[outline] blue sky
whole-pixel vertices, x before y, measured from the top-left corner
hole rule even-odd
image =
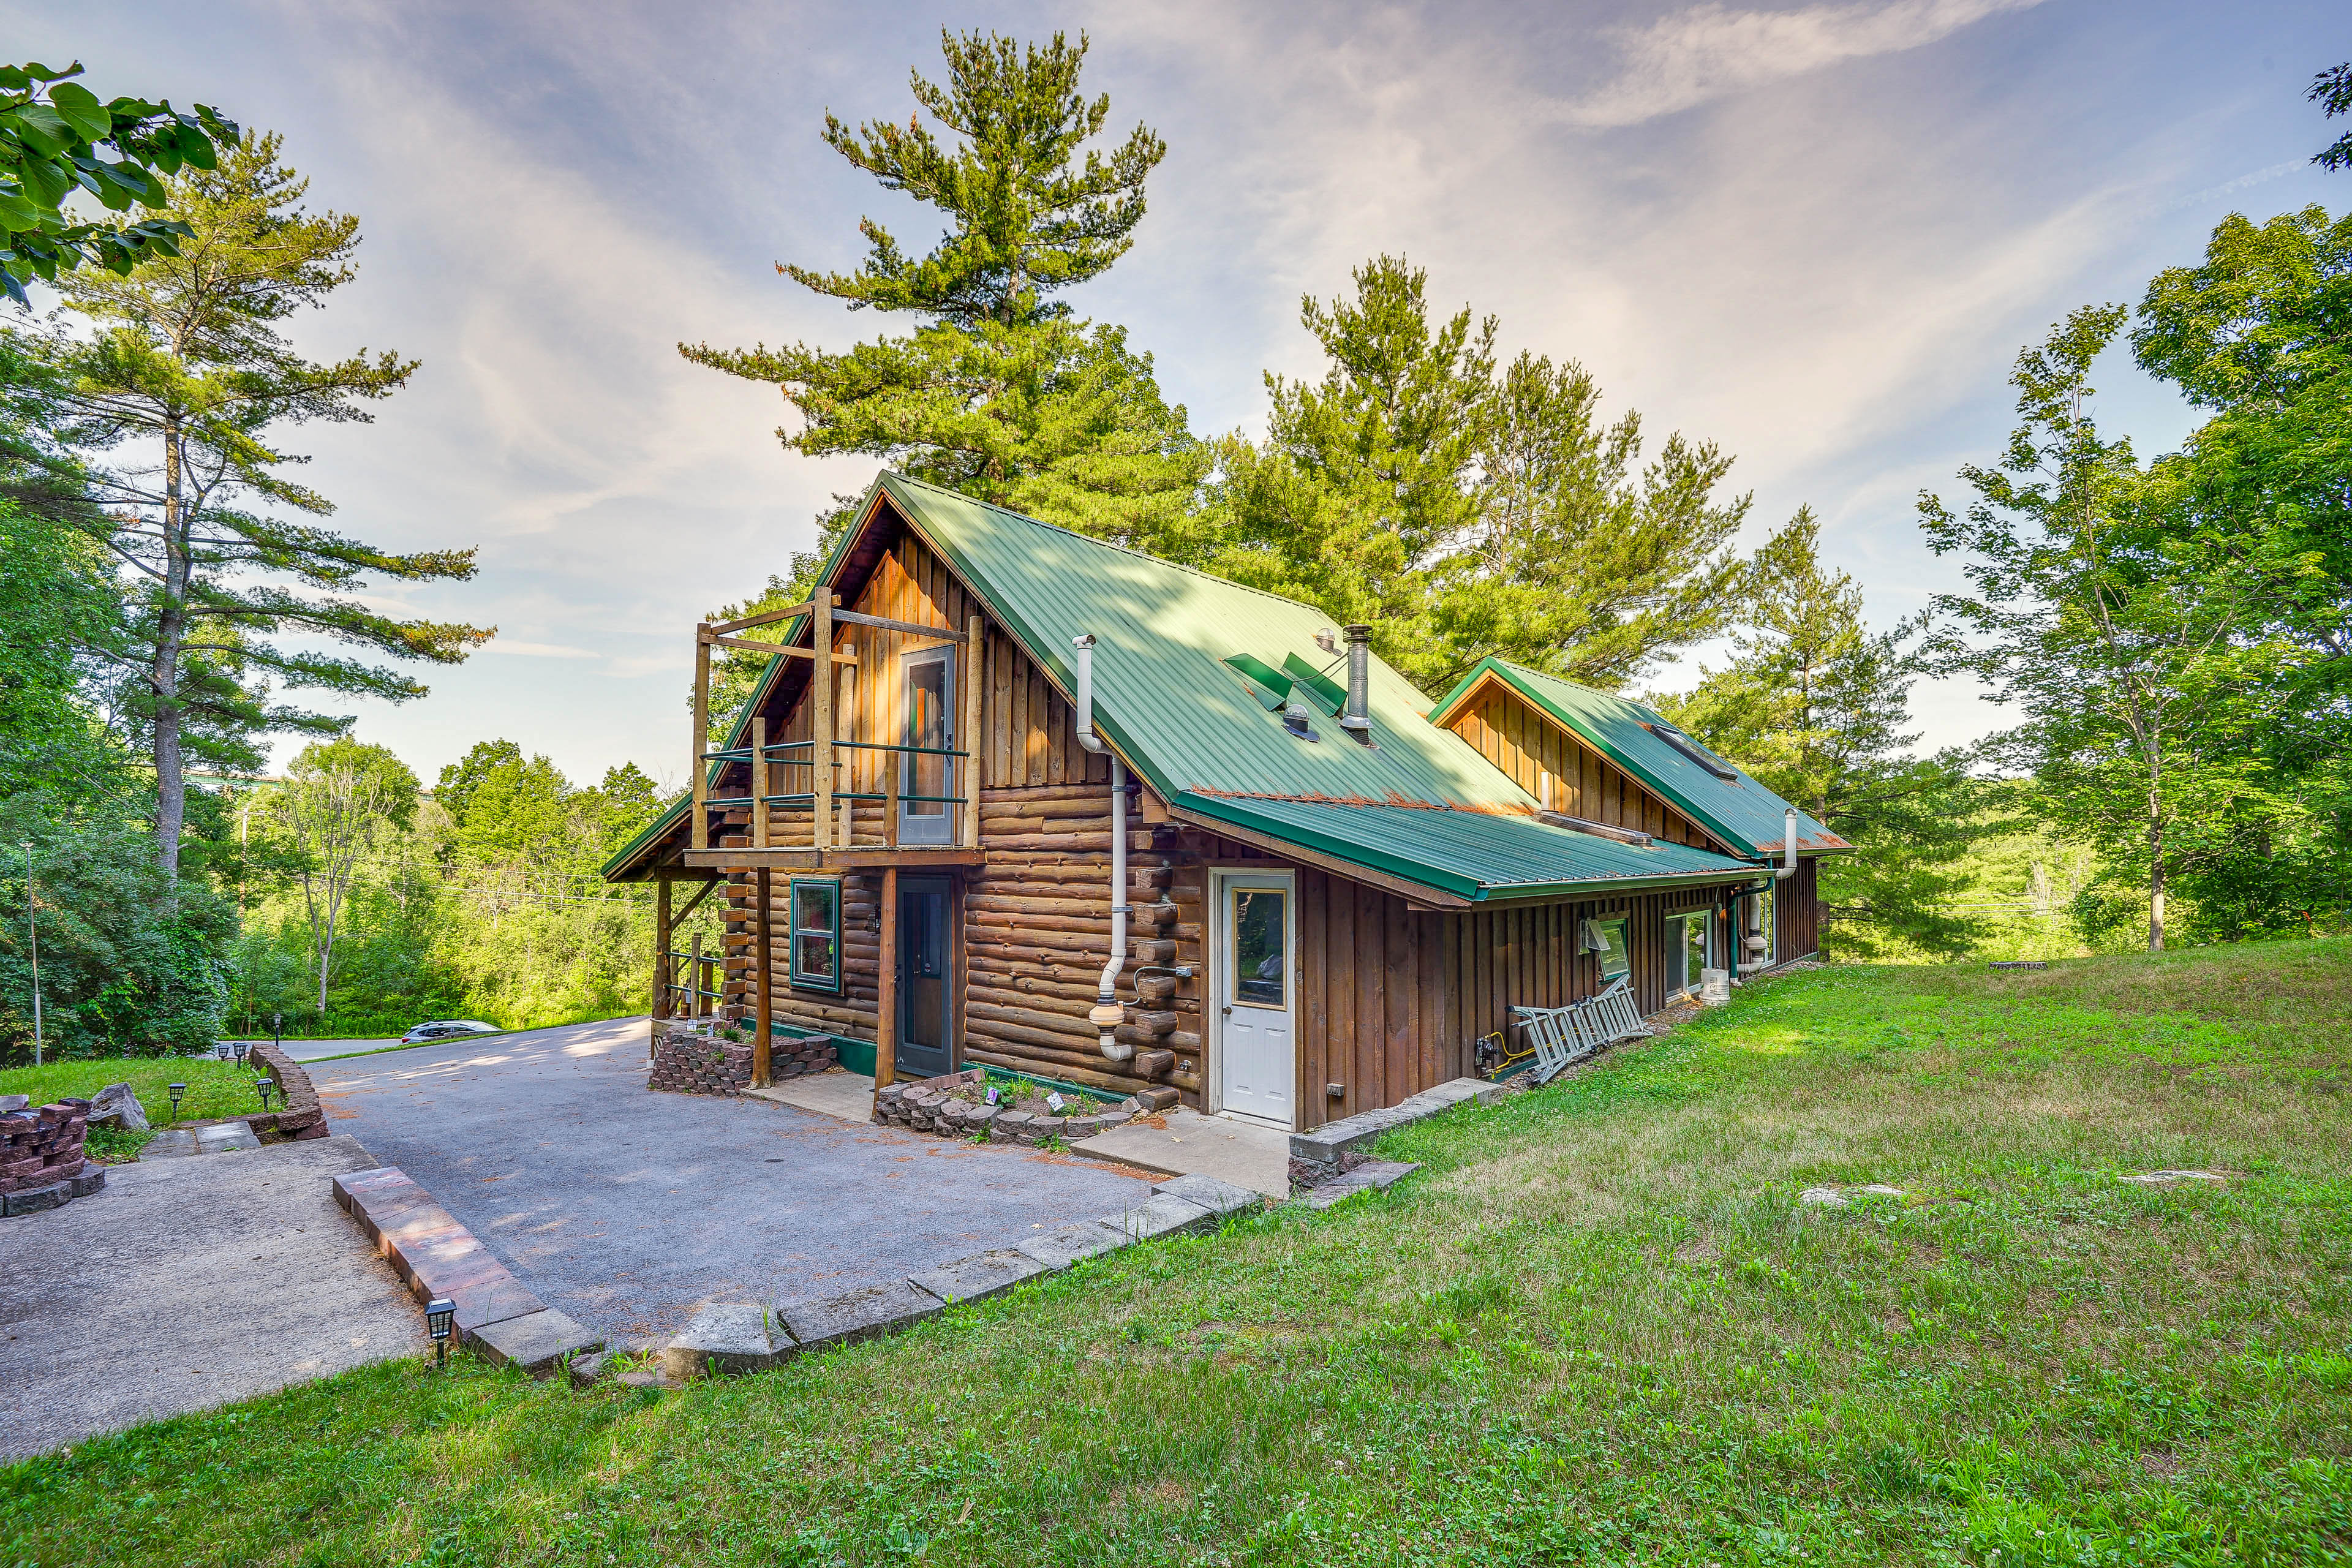
[[[922,208],[877,189],[818,141],[824,112],[891,120],[909,112],[908,68],[936,74],[940,26],[1090,33],[1089,87],[1111,94],[1113,131],[1148,122],[1170,143],[1134,252],[1072,299],[1081,314],[1125,323],[1200,433],[1263,428],[1263,371],[1317,372],[1297,299],[1343,289],[1349,267],[1383,249],[1429,268],[1433,298],[1499,316],[1503,346],[1583,360],[1617,409],[1724,446],[1756,499],[1749,543],[1805,502],[1822,515],[1828,557],[1864,582],[1875,621],[1908,615],[1956,574],[1918,543],[1913,497],[1994,453],[2011,424],[2006,373],[2019,348],[2078,303],[2134,300],[2156,268],[2194,258],[2219,217],[2346,202],[2352,182],[2307,164],[2332,134],[2301,94],[2312,73],[2352,53],[2337,5],[1875,0],[1813,5],[991,5],[951,9],[848,5],[1,4],[14,58],[83,59],[93,89],[212,102],[249,125],[279,131],[317,205],[362,216],[361,278],[296,331],[318,355],[394,347],[424,367],[372,426],[301,429],[290,441],[350,533],[394,547],[479,546],[475,582],[383,595],[382,603],[500,627],[497,641],[409,706],[361,705],[358,733],[395,747],[427,779],[477,740],[505,735],[587,781],[621,760],[682,780],[691,623],[786,566],[829,494],[862,488],[873,465],[784,454],[777,394],[679,360],[676,342],[850,343],[881,326],[780,279],[772,264],[852,265],[866,212],[914,246],[936,231]],[[2104,418],[2151,453],[2178,443],[2187,413],[2118,358],[2104,382]],[[1970,687],[1932,687],[1914,703],[1930,745],[1968,741],[2000,721]]]

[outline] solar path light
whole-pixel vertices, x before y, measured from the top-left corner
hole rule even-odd
[[[428,1332],[435,1344],[436,1362],[446,1366],[448,1342],[452,1333],[455,1310],[455,1301],[446,1298],[436,1298],[427,1303],[425,1310]]]
[[[166,1085],[173,1105],[173,1119],[175,1123],[179,1119],[181,1102],[188,1086],[185,1083],[175,1082]]]

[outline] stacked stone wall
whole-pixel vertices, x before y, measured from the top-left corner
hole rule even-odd
[[[89,1163],[85,1152],[89,1100],[68,1098],[37,1109],[26,1107],[0,1113],[0,1212],[11,1216],[51,1208],[100,1189],[104,1184],[104,1169]]]
[[[648,1089],[679,1093],[737,1096],[752,1084],[752,1046],[719,1037],[678,1030],[665,1037],[656,1047],[648,1081]]]

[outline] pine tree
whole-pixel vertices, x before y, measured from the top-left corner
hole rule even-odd
[[[1319,383],[1266,377],[1272,405],[1265,442],[1225,441],[1210,510],[1213,538],[1185,541],[1212,571],[1315,603],[1339,620],[1370,623],[1381,656],[1434,690],[1490,652],[1600,685],[1616,687],[1725,626],[1738,608],[1747,567],[1727,546],[1748,510],[1747,497],[1717,497],[1731,458],[1675,435],[1643,467],[1641,420],[1633,413],[1604,427],[1596,417],[1599,390],[1583,367],[1525,354],[1496,374],[1494,319],[1475,321],[1467,306],[1435,322],[1428,304],[1426,271],[1385,254],[1354,270],[1354,295],[1326,305],[1306,297],[1300,317],[1331,363]]]
[[[247,134],[211,169],[190,168],[170,182],[165,214],[189,230],[173,256],[151,256],[122,277],[86,270],[58,280],[68,304],[99,326],[70,357],[71,403],[95,451],[133,446],[153,464],[96,472],[93,489],[105,509],[93,529],[132,580],[131,652],[109,654],[127,675],[120,689],[124,709],[145,731],[157,778],[154,833],[163,867],[176,875],[185,806],[185,755],[243,768],[259,765],[255,738],[274,731],[340,733],[346,720],[271,702],[270,686],[308,687],[406,701],[427,689],[398,672],[352,658],[278,647],[268,639],[281,632],[328,637],[402,660],[457,663],[492,633],[467,626],[387,617],[346,596],[373,574],[406,581],[464,580],[474,573],[471,551],[393,554],[299,519],[329,515],[331,503],[284,472],[298,458],[273,445],[275,428],[309,420],[367,421],[366,405],[399,390],[416,366],[388,353],[320,364],[298,354],[278,324],[352,279],[357,218],[301,209],[307,181],[278,162],[278,137]]]
[[[1748,568],[1730,545],[1748,512],[1750,497],[1717,495],[1734,460],[1714,445],[1671,434],[1652,463],[1642,465],[1642,417],[1631,411],[1606,427],[1598,421],[1599,387],[1581,364],[1521,353],[1501,374],[1479,466],[1486,481],[1479,528],[1445,577],[1433,619],[1452,657],[1447,680],[1489,652],[1604,689],[1620,688],[1728,625],[1742,601]]]
[[[1181,535],[1209,455],[1188,432],[1185,411],[1160,396],[1150,355],[1129,349],[1123,329],[1079,321],[1055,294],[1099,275],[1129,249],[1146,208],[1145,180],[1166,153],[1159,136],[1139,125],[1112,152],[1081,151],[1108,121],[1108,96],[1087,100],[1077,86],[1087,40],[1024,47],[1007,37],[942,33],[949,79],[940,86],[911,75],[918,110],[905,126],[882,121],[852,128],[828,113],[824,139],[856,167],[941,211],[950,227],[930,254],[914,258],[873,218],[861,223],[870,250],[859,271],[835,274],[780,262],[778,271],[852,308],[913,313],[923,322],[907,336],[885,337],[837,353],[803,344],[736,350],[679,344],[687,359],[781,388],[801,427],[777,433],[787,448],[812,456],[858,453],[930,481],[1097,536],[1147,547]],[[792,592],[801,590],[851,517],[839,500],[821,515],[818,550],[795,559]],[[959,142],[944,142],[922,122],[926,112]]]
[[[1857,847],[1822,861],[1822,893],[1840,948],[1881,956],[1906,947],[1950,956],[1966,950],[1977,933],[1973,923],[1947,912],[1964,880],[1958,864],[1977,839],[1984,813],[1979,791],[1957,752],[1914,760],[1907,698],[1920,667],[1911,645],[1926,626],[1922,618],[1874,634],[1865,625],[1861,587],[1849,574],[1824,570],[1819,557],[1819,525],[1807,508],[1758,551],[1750,567],[1729,667],[1707,671],[1688,696],[1651,696],[1653,705]]]

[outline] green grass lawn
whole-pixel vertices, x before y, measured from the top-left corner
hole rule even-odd
[[[1571,1081],[1392,1135],[1385,1150],[1427,1167],[1389,1193],[1314,1215],[1293,1205],[1205,1237],[1138,1247],[882,1341],[676,1394],[567,1388],[466,1364],[446,1374],[395,1363],[0,1470],[1,1563],[1569,1564],[2324,1563],[2352,1550],[2352,943],[2334,942],[2066,963],[2044,973],[1831,968],[1745,990],[1735,1004]],[[1875,1182],[1906,1194],[1829,1211],[1798,1202],[1806,1186]],[[2183,1166],[2230,1172],[2222,1183],[2139,1186],[2126,1174]]]
[[[108,1085],[129,1082],[152,1127],[160,1129],[173,1121],[173,1105],[166,1085],[181,1081],[188,1086],[180,1106],[180,1120],[192,1121],[259,1113],[263,1107],[254,1089],[255,1070],[208,1058],[105,1058],[49,1063],[40,1067],[0,1070],[0,1094],[24,1093],[37,1106],[68,1097],[92,1099]],[[129,1159],[147,1140],[147,1136],[102,1127],[91,1132],[89,1148],[93,1156],[108,1160]]]

